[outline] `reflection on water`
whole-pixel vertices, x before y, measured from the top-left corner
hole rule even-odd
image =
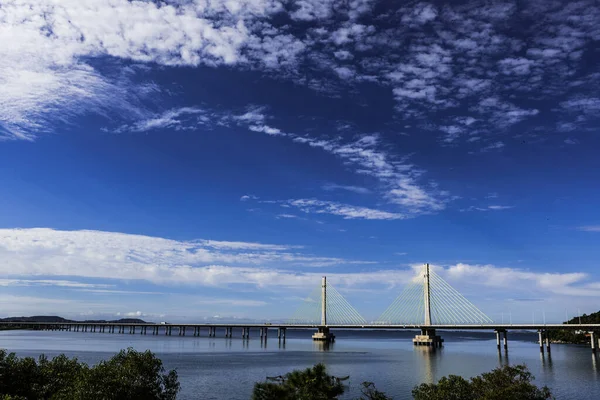
[[[313,341],[313,349],[316,351],[326,352],[330,351],[334,349],[334,342],[322,341]]]
[[[498,349],[497,353],[498,357],[498,365],[501,367],[510,365],[509,355],[508,350],[504,350]]]
[[[439,349],[432,346],[413,346],[415,353],[419,354],[422,357],[423,363],[422,373],[423,379],[422,378],[423,383],[435,383],[437,374],[437,368],[436,368],[438,360],[442,355],[442,350],[440,347]]]

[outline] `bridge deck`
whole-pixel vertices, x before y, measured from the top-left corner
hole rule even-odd
[[[415,325],[375,324],[351,325],[334,325],[302,324],[276,323],[201,323],[197,324],[191,323],[171,323],[167,324],[153,323],[131,323],[109,322],[12,322],[1,321],[0,326],[12,326],[16,325],[25,326],[113,326],[140,327],[163,327],[167,326],[192,328],[196,327],[203,328],[215,327],[216,328],[275,328],[298,329],[316,329],[320,327],[326,327],[332,329],[354,329],[393,330],[416,330],[425,329],[448,330],[570,330],[593,331],[600,331],[600,324],[481,324],[459,325]]]

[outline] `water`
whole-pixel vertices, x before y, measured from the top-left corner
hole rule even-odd
[[[589,347],[572,345],[553,345],[551,357],[540,355],[535,333],[509,333],[509,354],[499,356],[496,347],[495,334],[487,332],[440,332],[446,343],[443,349],[432,352],[422,347],[413,347],[411,340],[415,332],[355,331],[335,331],[337,341],[328,348],[309,339],[313,331],[289,331],[285,346],[279,345],[276,337],[270,336],[266,345],[262,345],[257,331],[252,331],[250,341],[242,341],[240,332],[234,332],[234,338],[226,339],[220,329],[216,338],[117,334],[97,333],[34,331],[0,331],[0,346],[21,356],[37,356],[42,353],[53,356],[63,353],[91,364],[110,357],[123,348],[132,347],[138,350],[150,349],[160,357],[168,369],[177,368],[182,388],[179,399],[249,399],[255,382],[264,380],[266,376],[278,376],[297,368],[306,368],[320,362],[326,363],[330,373],[339,376],[350,376],[344,400],[359,397],[361,381],[370,381],[395,399],[410,399],[412,387],[423,382],[434,382],[444,375],[454,374],[470,377],[508,363],[513,364],[525,363],[536,377],[535,384],[549,386],[557,399],[600,400],[600,357],[593,356]]]

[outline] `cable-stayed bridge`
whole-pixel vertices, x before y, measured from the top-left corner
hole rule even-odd
[[[441,330],[489,330],[495,332],[498,350],[502,347],[508,348],[507,331],[512,330],[538,330],[540,351],[544,352],[544,344],[550,352],[550,344],[547,332],[551,330],[573,330],[589,332],[591,339],[591,347],[594,352],[600,347],[600,324],[497,324],[437,274],[426,264],[385,311],[374,321],[366,321],[354,307],[323,277],[320,285],[313,290],[301,304],[289,320],[279,323],[234,324],[230,323],[176,324],[102,322],[70,322],[66,323],[42,322],[0,322],[0,326],[8,326],[14,328],[47,329],[68,331],[131,334],[138,332],[143,335],[149,334],[171,336],[174,330],[180,336],[185,336],[188,331],[193,336],[201,336],[201,331],[206,330],[209,337],[216,337],[218,329],[223,330],[225,338],[233,338],[234,330],[240,333],[242,339],[250,339],[251,330],[258,330],[261,340],[267,341],[269,330],[277,330],[277,338],[285,343],[286,329],[316,329],[313,340],[329,342],[335,339],[332,329],[377,329],[400,330],[420,330],[413,340],[413,344],[437,347],[442,346],[443,340],[437,333]]]

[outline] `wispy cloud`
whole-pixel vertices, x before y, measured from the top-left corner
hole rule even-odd
[[[322,91],[338,92],[356,84],[369,83],[386,88],[395,99],[399,115],[425,130],[439,131],[440,143],[469,143],[489,150],[498,149],[498,135],[526,120],[545,124],[549,114],[558,112],[559,127],[590,128],[597,119],[599,103],[598,67],[587,64],[587,55],[599,37],[597,25],[600,8],[594,0],[563,2],[474,0],[443,6],[420,2],[374,9],[372,1],[303,0],[290,7],[285,1],[271,0],[233,2],[195,0],[165,3],[98,0],[92,3],[75,0],[7,0],[0,10],[0,43],[12,43],[0,49],[0,79],[4,84],[0,97],[0,121],[4,138],[33,139],[57,122],[67,122],[82,113],[119,114],[121,118],[147,121],[145,125],[126,124],[131,130],[178,126],[179,116],[169,116],[165,111],[150,111],[143,105],[148,96],[163,91],[144,75],[143,65],[180,66],[207,66],[257,70]],[[260,118],[260,110],[250,110],[236,116],[252,130],[276,136],[287,133]],[[118,68],[99,67],[104,60],[110,60]],[[282,16],[290,23],[280,24]]]
[[[85,283],[80,282],[65,280],[53,280],[45,279],[47,280],[31,279],[0,279],[0,286],[50,286],[70,288],[83,289],[87,289],[89,290],[99,288],[108,288],[116,286],[109,284]]]
[[[363,187],[348,185],[341,185],[335,184],[329,183],[331,184],[326,184],[322,186],[323,189],[327,191],[335,191],[337,190],[348,191],[359,194],[368,194],[372,191],[368,189]]]
[[[203,125],[211,121],[205,110],[197,107],[183,107],[166,111],[148,118],[144,118],[132,124],[120,126],[114,130],[115,133],[128,132],[145,132],[160,129],[184,130],[196,128],[199,125]]]
[[[216,276],[239,273],[245,276],[256,276],[249,282],[254,282],[275,267],[295,269],[333,267],[340,265],[360,264],[367,265],[371,261],[351,260],[335,257],[316,256],[300,252],[301,246],[267,244],[246,242],[202,240],[190,241],[178,241],[161,238],[109,232],[89,231],[59,231],[41,228],[24,230],[16,229],[0,230],[0,274],[18,280],[25,276],[78,276],[107,279],[138,279],[156,282],[202,282],[210,284]],[[56,284],[91,289],[100,287],[72,286],[78,284],[65,280]],[[242,275],[234,281],[243,282]],[[21,281],[30,284],[34,281]]]
[[[278,213],[277,218],[290,219],[297,219],[300,218],[296,215],[292,214],[279,214]]]
[[[473,211],[483,211],[481,212],[490,211],[499,211],[506,210],[514,208],[514,206],[498,205],[488,205],[490,206],[481,207],[471,206],[465,209],[461,209],[460,211],[462,212]]]
[[[257,200],[259,199],[259,197],[254,195],[243,195],[242,197],[241,195],[240,201]]]
[[[600,232],[600,225],[589,225],[587,226],[583,226],[576,228],[579,230],[587,232]]]
[[[491,205],[487,207],[489,208],[487,209],[495,211],[500,210],[504,210],[514,208],[514,206],[496,205]]]
[[[439,211],[444,209],[446,203],[451,199],[448,192],[438,190],[434,187],[424,187],[416,181],[423,173],[405,160],[399,160],[387,152],[381,149],[380,137],[376,135],[366,135],[353,142],[345,143],[334,140],[318,139],[306,137],[297,137],[293,140],[313,147],[322,149],[338,157],[353,168],[357,173],[375,178],[379,181],[385,190],[383,194],[387,201],[400,207],[405,213],[414,215]],[[400,214],[396,214],[398,220]]]
[[[301,211],[308,214],[328,214],[340,216],[346,219],[384,220],[395,220],[408,218],[405,214],[391,212],[363,207],[349,205],[336,202],[311,199],[297,199],[293,200],[288,200],[285,204],[295,207]]]

